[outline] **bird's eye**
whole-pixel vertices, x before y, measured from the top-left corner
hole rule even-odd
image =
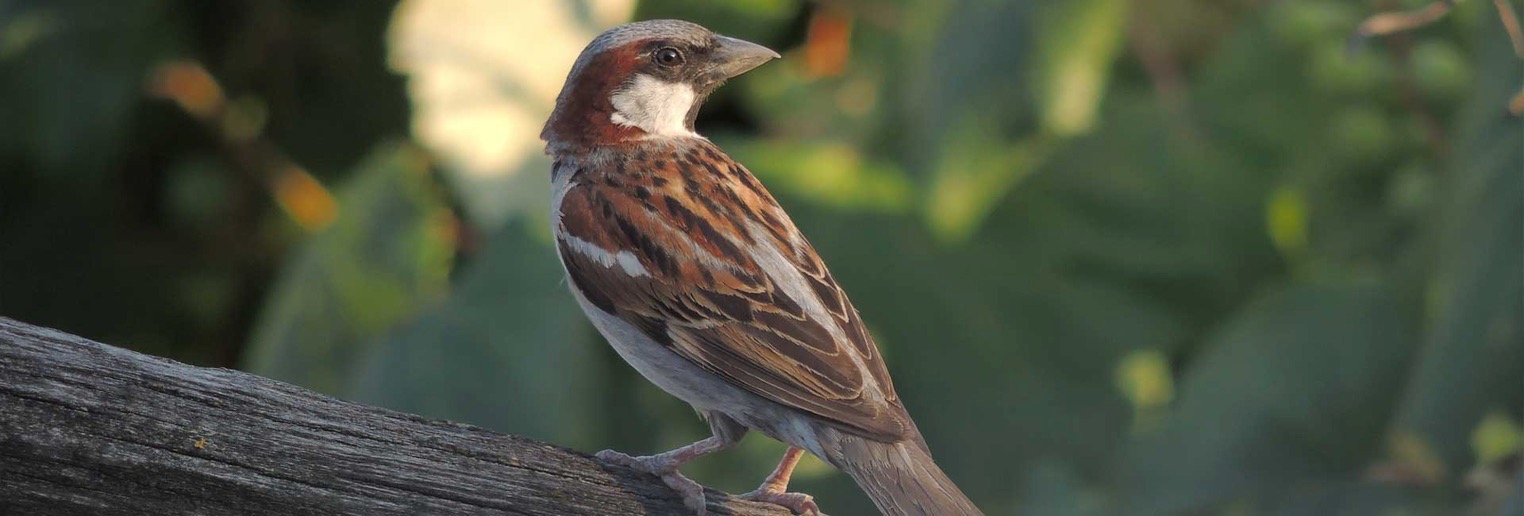
[[[674,66],[682,64],[684,60],[683,55],[677,49],[670,47],[663,47],[653,53],[653,60],[659,64],[667,66]]]

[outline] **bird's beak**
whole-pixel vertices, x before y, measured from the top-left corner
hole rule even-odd
[[[749,71],[771,60],[781,57],[778,53],[764,46],[738,39],[724,36],[716,36],[717,44],[713,53],[710,58],[711,62],[708,74],[711,81],[716,82],[724,81]]]

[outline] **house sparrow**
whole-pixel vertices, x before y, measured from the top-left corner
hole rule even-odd
[[[861,318],[806,239],[755,176],[694,130],[693,122],[704,99],[723,82],[780,56],[763,46],[717,34],[686,21],[654,20],[614,27],[594,39],[575,62],[541,135],[554,159],[552,223],[557,248],[575,298],[610,345],[649,381],[693,406],[709,424],[713,437],[657,455],[634,457],[606,449],[598,458],[656,475],[684,496],[685,504],[701,515],[706,511],[702,486],[680,475],[677,468],[698,457],[732,447],[750,429],[791,445],[778,467],[758,489],[741,497],[779,504],[799,513],[819,513],[811,496],[785,492],[788,478],[804,450],[847,472],[886,515],[981,514],[935,464],[920,433],[897,396],[879,353]]]

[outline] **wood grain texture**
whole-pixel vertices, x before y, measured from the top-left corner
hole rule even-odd
[[[680,499],[657,478],[603,463],[583,453],[488,430],[346,402],[244,372],[192,367],[0,317],[0,514],[509,514],[536,515],[683,514]],[[710,490],[711,514],[788,515],[781,507],[737,500]]]

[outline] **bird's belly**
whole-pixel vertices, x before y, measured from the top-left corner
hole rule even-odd
[[[634,326],[594,306],[577,293],[577,299],[593,324],[620,356],[643,376],[666,392],[701,410],[719,410],[749,402],[745,398],[754,397],[684,358],[647,336]]]
[[[823,456],[816,443],[814,423],[810,418],[795,410],[781,405],[739,388],[679,355],[642,333],[639,329],[611,314],[604,312],[587,301],[574,287],[573,293],[593,324],[620,356],[650,382],[700,411],[722,413],[748,427],[783,442],[804,448],[819,456]]]

